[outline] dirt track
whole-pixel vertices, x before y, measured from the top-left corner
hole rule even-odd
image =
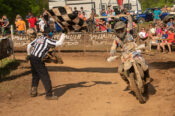
[[[56,64],[47,64],[48,68],[51,78],[54,89],[55,94],[60,98],[55,101],[46,101],[43,94],[45,92],[41,83],[39,89],[40,96],[34,98],[30,98],[29,93],[30,92],[31,76],[29,64],[22,63],[17,70],[13,71],[9,76],[9,78],[13,77],[17,78],[10,81],[5,81],[0,83],[0,116],[175,116],[175,73],[175,62],[174,55],[162,54],[155,54],[155,56],[145,56],[148,63],[149,63],[151,76],[154,80],[152,84],[149,88],[150,96],[146,104],[140,104],[132,95],[127,92],[122,91],[126,85],[121,79],[117,71],[117,65],[118,61],[111,63],[105,61],[106,53],[87,53],[85,57],[80,53],[64,53],[62,55],[65,63],[62,65]],[[24,60],[24,54],[17,54],[17,59]]]

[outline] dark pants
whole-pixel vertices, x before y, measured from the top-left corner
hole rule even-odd
[[[41,60],[41,59],[34,56],[32,56],[30,57],[30,61],[32,72],[32,87],[38,87],[39,82],[40,78],[44,86],[46,92],[46,96],[51,96],[52,94],[52,87],[50,77],[48,73],[48,71],[46,67],[45,66],[44,62],[42,61]]]

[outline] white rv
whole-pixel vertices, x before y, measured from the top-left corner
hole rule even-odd
[[[85,12],[88,18],[90,16],[91,10],[91,9],[95,9],[97,14],[100,14],[101,9],[108,9],[106,8],[110,5],[114,8],[112,9],[119,8],[118,5],[117,0],[49,0],[49,8],[51,9],[53,7],[59,6],[63,6],[68,5],[74,9],[74,7],[77,7],[77,10],[80,10],[80,7],[83,7]],[[125,8],[126,8],[132,13],[137,12],[141,12],[141,5],[139,1],[140,0],[123,0],[124,9]]]

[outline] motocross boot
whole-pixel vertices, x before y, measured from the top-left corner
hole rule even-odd
[[[149,70],[147,70],[144,72],[145,76],[145,80],[146,84],[148,84],[152,82],[154,80],[150,77]]]
[[[129,91],[130,89],[129,82],[127,78],[122,74],[120,74],[120,75],[122,79],[123,81],[124,79],[124,81],[127,85],[127,87],[122,91]]]
[[[31,90],[31,97],[36,97],[37,95],[37,87],[32,87]]]

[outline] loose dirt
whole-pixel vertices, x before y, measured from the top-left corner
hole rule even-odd
[[[111,63],[106,62],[107,54],[102,52],[100,53],[87,53],[84,55],[81,53],[62,53],[62,57],[64,61],[64,64],[47,64],[48,69],[52,82],[54,92],[60,99],[53,101],[47,101],[44,96],[44,90],[43,86],[41,82],[38,90],[39,92],[39,96],[35,98],[31,98],[30,95],[31,77],[32,77],[29,63],[22,62],[19,67],[8,75],[7,79],[0,83],[0,116],[175,116],[175,71],[175,64],[174,53],[170,54],[162,54],[144,55],[145,58],[150,67],[150,75],[154,80],[149,87],[149,98],[145,104],[139,104],[135,97],[127,92],[122,90],[127,86],[122,80],[117,72],[117,65],[121,61],[117,60]],[[25,59],[25,54],[21,53],[16,54],[17,59],[21,61]]]

